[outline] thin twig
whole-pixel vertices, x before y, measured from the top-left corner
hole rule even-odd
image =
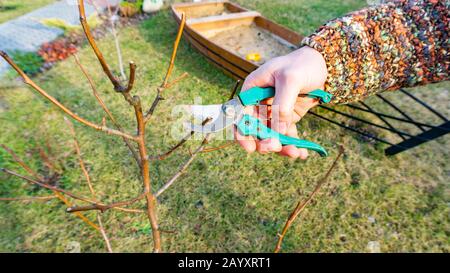
[[[111,6],[108,1],[107,5],[108,13],[109,16],[108,21],[109,21],[111,26],[111,30],[115,44],[117,55],[119,66],[120,73],[123,80],[126,80],[126,77],[123,64],[123,60],[121,50],[120,44],[118,36],[113,19],[113,16],[116,16],[119,9],[116,9],[115,14],[113,15],[111,10]]]
[[[135,212],[139,213],[143,211],[139,210],[122,208],[119,207],[131,204],[138,200],[144,198],[142,197],[133,201],[124,201],[106,205],[101,203],[94,199],[93,201],[97,202],[90,206],[103,212],[107,210],[112,208],[123,211],[128,212]],[[74,144],[76,152],[79,158],[79,163],[82,170],[85,176],[90,190],[94,198],[95,199],[95,192],[91,183],[91,180],[84,163],[81,157],[81,152],[79,146],[72,123],[67,119],[66,120],[69,126],[71,132],[74,138]],[[29,167],[10,149],[4,145],[1,145],[15,160],[17,162],[29,173],[33,176],[38,175]],[[67,211],[70,212],[78,212],[69,203]],[[78,211],[89,210],[87,209],[79,209]],[[70,197],[74,198],[74,196],[71,192],[72,196]],[[91,201],[89,200],[82,200],[85,201]],[[20,177],[24,179],[26,178]]]
[[[278,253],[281,249],[282,243],[286,233],[292,224],[299,215],[304,209],[312,200],[317,194],[321,188],[326,182],[331,173],[337,164],[338,161],[345,151],[343,146],[339,146],[339,152],[336,158],[327,172],[324,177],[319,180],[314,189],[312,193],[303,201],[298,202],[297,206],[292,212],[286,222],[281,234],[279,236],[277,244],[274,250],[275,253]]]
[[[75,151],[78,157],[80,167],[85,176],[87,183],[93,199],[96,200],[96,193],[93,187],[90,176],[83,161],[79,144],[73,124],[66,118],[64,118],[68,126],[73,138]],[[106,244],[107,248],[107,250],[111,253],[113,252],[110,243],[109,239],[103,226],[100,214],[97,214],[97,220],[99,225],[100,231],[101,234]]]
[[[181,20],[176,39],[175,40],[171,57],[168,69],[167,70],[164,80],[161,86],[161,87],[166,88],[173,69],[178,48],[182,35],[184,28],[186,20],[186,16],[184,12],[181,15]]]
[[[82,214],[83,213],[78,212],[74,214],[87,224],[89,225],[98,231],[100,231],[100,227],[95,224]],[[65,196],[60,193],[56,191],[53,191],[64,204],[68,207],[72,206],[72,204]]]
[[[182,13],[181,20],[176,39],[175,40],[173,49],[171,57],[167,71],[164,79],[160,87],[157,88],[157,94],[150,108],[145,115],[144,123],[147,123],[153,114],[156,108],[160,101],[165,99],[161,95],[162,91],[174,85],[178,81],[176,80],[169,85],[169,79],[171,75],[173,69],[176,56],[178,48],[182,35],[186,21],[186,17],[184,13]],[[183,79],[185,76],[182,75],[180,78]]]
[[[228,147],[234,144],[234,142],[231,142],[227,143],[223,145],[216,147],[206,148],[201,152],[204,153],[220,150]]]
[[[235,95],[236,94],[241,82],[241,80],[237,80],[234,86],[230,95],[229,100],[233,99]]]
[[[61,193],[73,198],[74,199],[78,200],[92,204],[92,210],[96,209],[100,211],[102,207],[105,210],[112,208],[117,208],[117,209],[121,206],[123,206],[134,203],[134,202],[144,198],[140,196],[132,200],[134,201],[123,201],[110,204],[106,204],[100,203],[96,200],[95,200],[77,195],[69,191],[53,186],[44,183],[31,178],[19,174],[13,171],[4,168],[0,168],[0,172],[1,171],[8,174],[22,179],[28,182],[53,191],[56,193]],[[78,208],[72,206],[74,205],[70,204],[66,206],[68,206],[67,212],[77,212],[77,210],[71,211],[71,208]],[[120,210],[131,212],[139,212],[141,211],[126,209],[122,209]],[[87,210],[89,209],[84,209]]]
[[[165,88],[168,89],[170,88],[179,82],[184,79],[188,76],[189,76],[189,73],[188,72],[184,72],[183,74],[167,84]]]
[[[40,156],[42,160],[44,165],[51,170],[56,173],[60,173],[62,172],[61,168],[56,166],[52,161],[49,156],[42,147],[38,147],[39,155]]]
[[[53,195],[49,196],[40,196],[22,197],[0,197],[0,201],[45,201],[53,199],[58,198],[57,196]]]
[[[177,144],[172,147],[166,152],[159,155],[153,156],[149,156],[149,159],[152,160],[163,160],[166,158],[176,150],[182,146],[193,136],[195,132],[193,131],[191,131],[191,132],[180,140]]]
[[[63,111],[68,115],[79,122],[96,130],[104,132],[107,134],[116,135],[127,138],[131,140],[136,140],[136,138],[129,134],[121,132],[120,131],[103,126],[95,124],[79,116],[70,110],[49,94],[40,87],[26,75],[8,55],[5,51],[0,51],[0,56],[4,58],[6,62],[8,62],[13,69],[21,76],[25,83],[30,86],[52,103]]]
[[[157,94],[155,98],[152,103],[150,108],[145,115],[145,122],[148,122],[153,114],[160,101],[164,100],[164,99],[161,95],[163,88],[159,87],[157,89]]]
[[[116,91],[121,92],[126,89],[121,85],[120,81],[112,72],[109,67],[103,55],[99,49],[94,39],[87,21],[86,17],[84,4],[84,0],[78,0],[78,6],[80,18],[80,22],[81,24],[87,39],[89,43],[101,65],[103,70],[113,85]]]
[[[194,134],[196,132],[192,131],[191,132],[181,139],[181,141],[175,145],[166,152],[162,154],[150,157],[151,160],[162,160],[166,158],[177,149],[187,142]],[[232,145],[234,143],[227,143],[227,144],[217,147],[209,148],[205,148],[201,151],[202,153],[206,152],[210,152],[218,150],[223,149]],[[240,85],[241,81],[237,80],[232,90],[230,95],[229,100],[233,99],[233,98],[237,91]],[[210,121],[212,119],[205,119],[207,120],[203,121],[202,125],[204,125]],[[184,74],[176,80],[173,81],[176,82],[183,77]]]
[[[141,209],[135,209],[125,208],[117,206],[114,206],[114,204],[112,204],[112,209],[119,211],[120,211],[128,213],[145,213],[145,211]]]
[[[172,147],[166,152],[162,154],[154,156],[149,156],[149,159],[152,160],[163,160],[166,158],[176,150],[185,144],[195,133],[195,131],[191,131],[191,132],[181,139],[177,144]],[[212,118],[206,118],[202,123],[202,125],[204,125],[212,120],[210,119]]]
[[[1,146],[13,157],[13,158],[19,165],[33,177],[41,181],[44,181],[44,178],[35,172],[27,165],[10,149],[4,145]],[[87,224],[94,228],[94,229],[99,230],[98,226],[88,219],[82,214],[78,212],[74,214]],[[71,202],[64,197],[60,192],[53,190],[53,192],[65,205],[69,207],[72,206]]]
[[[136,69],[136,64],[134,62],[130,62],[129,64],[130,74],[128,84],[126,90],[123,92],[128,93],[133,89],[135,81]]]
[[[139,196],[129,200],[125,201],[118,202],[105,205],[106,204],[95,203],[91,205],[87,206],[73,206],[66,209],[66,212],[71,213],[79,211],[83,211],[98,210],[102,212],[106,212],[105,211],[113,208],[117,208],[133,204],[134,203],[145,198],[146,194],[147,193],[143,193],[139,195]],[[143,211],[138,211],[141,212]]]
[[[113,252],[110,241],[103,226],[103,221],[102,223],[101,217],[98,213],[97,215],[97,220],[99,224],[100,230],[100,232],[106,244],[106,247],[109,253],[113,253]]]
[[[113,123],[117,123],[116,119],[114,117],[111,112],[107,107],[103,100],[102,100],[92,79],[82,63],[81,63],[77,54],[73,54],[74,59],[76,63],[88,81],[94,96],[104,111],[108,116]]]
[[[81,63],[77,55],[73,54],[76,63],[88,81],[91,87],[94,96],[104,111],[108,116],[111,121],[114,125],[119,131],[124,132],[123,128],[116,120],[104,102],[101,98],[93,81],[87,71]],[[126,145],[132,154],[136,162],[140,167],[140,161],[138,153],[136,151],[128,139],[124,137],[122,137]],[[132,89],[134,81],[135,75],[135,71],[136,67],[133,62],[133,68],[130,62],[130,78],[131,86],[129,85],[127,89]]]
[[[66,118],[64,118],[68,126],[73,138],[74,146],[78,159],[80,167],[86,179],[88,187],[94,199],[96,198],[96,195],[91,181],[90,176],[87,170],[81,155],[81,152],[79,144],[74,127],[71,121]]]
[[[149,169],[150,171],[148,157],[145,140],[145,119],[140,99],[138,96],[132,97],[129,93],[128,87],[132,87],[134,83],[134,76],[130,76],[130,81],[127,87],[122,86],[117,78],[111,72],[102,54],[96,44],[94,40],[86,20],[83,0],[78,0],[79,11],[80,15],[80,20],[89,43],[94,51],[105,73],[112,83],[116,91],[121,92],[127,102],[134,108],[137,124],[137,136],[133,139],[137,142],[141,162],[140,167],[141,174],[143,181],[145,195],[147,203],[147,214],[151,225],[154,245],[154,252],[161,252],[161,238],[157,220],[156,209],[156,199],[151,192],[150,176]],[[133,64],[130,68],[130,73],[134,75],[135,69]],[[168,83],[165,81],[164,85]]]
[[[201,152],[203,153],[215,151],[223,149],[228,147],[234,144],[234,142],[232,142],[216,147],[208,148],[204,148]],[[229,97],[229,100],[233,99],[241,83],[240,79],[239,81],[238,79],[232,89],[231,93]]]
[[[0,168],[0,171],[22,179],[26,181],[44,188],[54,191],[62,193],[75,199],[93,204],[97,204],[98,203],[94,200],[74,194],[72,192],[53,186],[49,185],[33,179],[32,178],[21,175],[13,171],[4,168]]]
[[[193,161],[196,157],[204,148],[204,147],[208,142],[211,134],[207,134],[198,148],[193,152],[188,160],[182,165],[177,173],[167,182],[159,189],[155,195],[157,198],[174,183],[185,171]]]
[[[87,38],[88,42],[93,50],[106,75],[110,80],[114,87],[115,91],[122,93],[127,102],[132,106],[132,98],[129,93],[134,83],[135,71],[136,67],[134,63],[130,62],[130,74],[129,81],[127,86],[122,85],[117,77],[113,75],[102,53],[98,47],[94,39],[89,26],[86,20],[84,5],[84,0],[78,0],[78,5],[81,25],[82,25],[85,35]]]
[[[24,161],[20,159],[14,151],[5,145],[4,144],[0,144],[0,145],[6,152],[12,156],[16,163],[17,163],[32,176],[37,178],[40,180],[44,180],[44,177],[37,173],[28,166]]]

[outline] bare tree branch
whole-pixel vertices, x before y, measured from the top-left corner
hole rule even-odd
[[[17,163],[34,178],[39,180],[44,181],[44,178],[40,175],[35,172],[18,157],[11,149],[4,145],[1,145],[3,149],[10,154]],[[87,224],[94,228],[94,229],[99,230],[99,227],[80,213],[76,213],[74,214]],[[57,191],[52,190],[54,191],[53,192],[65,205],[70,207],[72,205],[62,194]]]
[[[100,227],[94,223],[82,214],[83,213],[78,212],[74,214],[87,224],[95,229],[95,230],[100,231]],[[71,202],[63,195],[60,193],[56,191],[53,191],[64,204],[69,207],[70,206],[72,206]]]
[[[149,156],[149,159],[152,160],[163,160],[166,158],[176,150],[185,144],[195,133],[196,132],[192,131],[184,137],[175,145],[166,152],[162,154],[155,156]],[[210,119],[212,118],[206,118],[202,123],[202,125],[204,125],[212,120]]]
[[[118,76],[114,75],[94,39],[86,19],[84,0],[78,0],[78,6],[81,24],[87,39],[105,74],[114,87],[115,91],[120,92],[124,98],[134,109],[137,129],[137,135],[126,133],[118,123],[99,95],[92,79],[75,55],[75,60],[88,81],[95,97],[106,114],[117,129],[107,128],[105,116],[100,125],[87,120],[79,116],[46,92],[24,73],[5,52],[0,50],[0,54],[22,78],[24,82],[73,119],[87,126],[106,133],[122,137],[140,166],[140,174],[142,178],[144,192],[140,195],[129,200],[107,204],[98,201],[89,173],[83,160],[80,148],[73,125],[67,120],[73,137],[74,145],[80,167],[86,179],[92,198],[85,197],[57,187],[50,183],[50,180],[35,172],[22,161],[11,151],[4,147],[31,177],[22,175],[11,170],[0,168],[1,172],[20,178],[30,183],[52,191],[68,207],[67,211],[75,214],[85,222],[100,232],[103,237],[108,251],[112,252],[111,243],[105,231],[100,213],[112,208],[126,212],[143,212],[142,210],[122,208],[125,206],[133,204],[145,198],[147,203],[146,211],[152,230],[154,252],[161,252],[161,232],[159,228],[156,209],[156,197],[152,192],[150,176],[150,166],[148,152],[146,146],[146,125],[162,98],[161,93],[189,75],[186,72],[171,82],[170,77],[173,71],[178,48],[186,21],[186,16],[182,13],[182,18],[164,80],[157,90],[157,95],[148,111],[144,114],[140,98],[131,94],[136,80],[136,65],[130,61],[130,73],[127,86],[123,84]],[[210,133],[204,139],[200,146],[191,156],[190,160],[183,165],[175,176],[168,182],[169,184],[162,188],[160,193],[169,187],[184,172],[194,159],[204,148],[209,139]],[[97,216],[98,226],[83,216],[80,211],[98,210]],[[119,64],[121,68],[123,81],[126,81],[122,67],[122,56],[113,24],[111,21],[118,52]],[[73,206],[66,196],[90,204],[86,206]],[[184,144],[193,134],[192,132],[163,157],[165,157]],[[61,174],[54,166],[48,164],[49,168],[56,174]],[[137,142],[138,153],[134,148],[130,141]],[[47,160],[41,155],[45,164]],[[11,198],[2,198],[6,200],[14,200]],[[21,198],[13,198],[19,200]]]
[[[164,98],[160,95],[163,91],[163,90],[168,88],[168,86],[174,86],[172,85],[178,81],[176,80],[171,84],[169,84],[169,79],[171,75],[173,69],[176,56],[179,44],[181,39],[185,24],[186,20],[186,17],[184,13],[182,13],[181,22],[178,31],[177,36],[175,40],[173,49],[170,61],[165,77],[161,86],[157,88],[157,94],[150,108],[146,113],[145,116],[144,123],[147,123],[153,114],[156,108],[159,103]],[[185,77],[182,76],[181,79]]]
[[[100,230],[100,232],[106,244],[106,247],[109,253],[113,253],[113,252],[109,238],[107,235],[103,225],[103,223],[99,214],[97,214],[97,220],[99,224]]]
[[[230,95],[229,100],[233,99],[235,95],[236,94],[239,87],[241,83],[241,81],[239,80],[237,80],[234,86]]]
[[[85,177],[90,191],[93,199],[96,199],[96,193],[93,187],[89,173],[86,168],[86,167],[82,158],[81,151],[79,144],[73,124],[66,118],[64,118],[68,126],[73,138],[75,150],[78,157],[80,167]],[[106,244],[107,248],[107,250],[111,253],[113,252],[111,246],[109,239],[103,226],[100,214],[98,212],[97,216],[97,220],[99,225],[100,231],[101,234]]]
[[[135,80],[136,70],[136,64],[134,62],[130,62],[129,64],[130,70],[130,75],[127,87],[125,91],[123,92],[128,93],[133,89]]]
[[[105,132],[107,134],[116,135],[127,138],[133,140],[137,139],[134,136],[112,129],[99,125],[95,124],[80,117],[66,107],[53,97],[51,96],[45,91],[30,79],[11,59],[6,52],[0,50],[0,55],[4,60],[10,64],[13,69],[21,76],[26,84],[30,86],[52,103],[63,111],[68,115],[79,122],[83,124],[99,131]]]
[[[277,244],[274,250],[275,253],[278,253],[281,249],[282,243],[286,233],[292,224],[299,215],[318,193],[323,185],[325,184],[328,178],[335,167],[338,161],[345,151],[343,146],[339,146],[339,152],[336,158],[327,172],[324,177],[319,180],[314,189],[312,193],[303,201],[298,202],[297,206],[292,212],[286,222],[281,234],[277,235],[279,236]]]
[[[123,80],[126,80],[126,77],[124,69],[122,54],[119,39],[118,34],[116,30],[115,25],[113,18],[117,15],[119,9],[118,8],[115,10],[115,14],[112,13],[111,6],[108,1],[107,5],[108,13],[108,21],[110,22],[111,30],[115,44],[117,55],[119,66],[120,73]],[[131,72],[130,74],[130,79],[131,77]]]
[[[15,152],[4,144],[0,144],[0,145],[6,152],[12,156],[16,163],[17,163],[31,175],[34,177],[38,178],[40,180],[44,180],[44,179],[41,175],[37,173],[33,170],[19,158]]]
[[[58,198],[57,196],[53,195],[49,196],[39,196],[21,197],[0,197],[0,201],[38,201],[47,201],[53,199]]]
[[[182,138],[180,142],[175,145],[165,153],[155,156],[150,157],[151,160],[162,160],[164,159],[180,147],[185,143],[193,136],[195,132],[191,131],[189,134]],[[233,143],[234,142],[217,147],[209,148],[205,148],[200,152],[210,152],[218,150],[223,149],[232,145]],[[230,95],[229,100],[233,99],[233,98],[237,91],[240,85],[241,81],[237,80],[232,90]],[[205,119],[207,120],[203,121],[202,125],[204,125],[210,121],[212,119]]]
[[[109,209],[122,207],[133,204],[134,203],[145,198],[146,194],[147,193],[143,193],[139,195],[139,196],[129,200],[114,203],[105,205],[106,204],[95,203],[91,205],[87,206],[73,206],[66,209],[66,212],[73,213],[73,212],[82,211],[98,210],[102,212],[104,212]],[[144,212],[142,211],[136,211],[139,212]]]
[[[137,141],[140,154],[141,162],[141,173],[143,180],[144,187],[147,204],[147,214],[152,228],[152,232],[154,244],[154,252],[159,253],[161,250],[161,239],[156,212],[156,200],[155,196],[151,193],[151,187],[149,171],[149,163],[145,140],[145,125],[144,116],[140,100],[138,96],[133,96],[133,105],[135,112],[137,122],[138,126],[138,137]]]
[[[80,167],[86,179],[88,187],[94,199],[96,198],[96,195],[91,181],[90,176],[87,170],[81,155],[81,152],[79,144],[74,127],[71,121],[70,121],[66,118],[64,118],[68,126],[73,138],[74,146],[78,159]]]
[[[49,185],[33,179],[32,178],[21,175],[13,171],[4,168],[0,168],[0,171],[22,179],[26,181],[44,188],[61,193],[62,193],[75,199],[93,204],[97,203],[95,200],[80,196],[72,193],[72,192],[53,186]]]
[[[76,54],[73,54],[76,63],[88,81],[91,87],[94,96],[99,103],[102,108],[114,125],[119,131],[124,132],[124,130],[120,124],[116,120],[104,102],[101,98],[90,75],[89,75]],[[139,156],[133,146],[127,138],[122,137],[126,145],[132,154],[136,162],[140,167],[140,161]],[[134,63],[132,68],[130,63],[130,80],[131,84],[130,91],[133,86],[135,74],[135,67]]]
[[[188,72],[184,72],[183,74],[167,84],[165,88],[168,89],[170,88],[179,82],[184,79],[188,76],[189,76],[189,73]]]
[[[186,17],[184,11],[181,15],[181,20],[176,39],[175,40],[171,57],[168,69],[167,70],[164,80],[161,86],[161,87],[166,88],[168,84],[175,62],[175,60],[179,44],[181,39],[185,24],[186,20]]]
[[[224,149],[234,144],[234,142],[231,142],[227,143],[223,145],[216,147],[207,148],[203,149],[202,153],[205,153],[219,150]]]
[[[39,155],[42,160],[43,164],[49,169],[56,173],[61,173],[62,171],[60,167],[55,165],[54,161],[53,163],[49,156],[42,147],[39,147],[38,149]]]
[[[130,201],[124,201],[110,204],[106,204],[100,203],[96,200],[81,196],[75,194],[69,191],[53,186],[44,183],[31,178],[19,174],[13,171],[4,168],[0,168],[0,172],[1,171],[8,174],[22,179],[28,182],[53,191],[55,192],[64,194],[74,199],[78,200],[92,204],[92,208],[98,208],[99,211],[101,207],[105,210],[112,208],[118,208],[118,207],[134,203]],[[67,210],[69,212],[77,212],[77,210],[72,211],[72,205],[70,204]],[[142,199],[141,195],[136,198],[131,200],[139,201],[138,200]],[[128,210],[128,211],[132,212],[132,210]]]
[[[94,39],[87,21],[86,17],[84,4],[84,0],[78,0],[78,5],[80,18],[80,22],[82,26],[87,39],[99,61],[102,68],[104,72],[107,76],[113,85],[116,91],[121,92],[125,90],[125,89],[121,84],[119,79],[113,74],[108,65],[103,55],[99,49]]]
[[[122,86],[117,78],[112,73],[96,43],[93,37],[89,27],[86,21],[86,17],[84,7],[84,0],[78,0],[79,11],[80,15],[80,20],[89,43],[94,51],[105,73],[112,83],[116,91],[121,92],[126,101],[134,108],[137,125],[137,135],[133,140],[137,141],[140,158],[140,169],[143,182],[145,195],[147,203],[147,214],[151,225],[154,244],[154,252],[161,252],[161,243],[160,232],[158,227],[156,211],[156,200],[151,191],[148,154],[145,145],[145,119],[140,99],[138,96],[131,96],[130,92],[134,84],[136,67],[132,62],[130,65],[130,74],[129,82],[127,87]],[[170,72],[166,75],[166,79],[170,76]],[[173,65],[173,64],[169,65],[169,71]],[[168,83],[165,81],[164,85]]]
[[[174,183],[185,171],[193,161],[196,157],[204,148],[204,147],[208,142],[211,134],[207,134],[202,142],[198,148],[193,152],[188,160],[182,165],[177,173],[167,182],[159,189],[155,195],[157,198]]]

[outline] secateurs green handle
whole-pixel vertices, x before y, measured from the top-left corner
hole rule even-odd
[[[264,139],[275,138],[279,140],[283,146],[289,145],[293,145],[299,148],[305,148],[317,152],[323,157],[328,155],[327,151],[320,145],[309,141],[290,137],[279,133],[264,125],[258,118],[245,114],[236,125],[241,134],[248,136],[253,136],[259,139]],[[266,88],[254,87],[238,95],[242,105],[246,106],[257,105],[263,100],[274,97],[275,93],[275,89],[271,87]],[[318,89],[307,94],[308,97],[320,99],[321,102],[327,103],[331,101],[332,95],[322,90]]]
[[[262,101],[266,99],[271,98],[275,96],[275,89],[272,87],[268,87],[264,88],[260,87],[254,87],[246,91],[242,92],[238,95],[241,102],[244,106],[258,105]],[[312,98],[320,99],[321,103],[328,103],[332,100],[332,95],[320,89],[315,90],[310,92],[305,96]]]

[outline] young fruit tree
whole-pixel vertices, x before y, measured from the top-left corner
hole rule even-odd
[[[101,213],[111,209],[119,210],[130,213],[146,213],[152,230],[153,244],[153,251],[158,252],[162,251],[161,238],[161,231],[158,224],[157,207],[157,202],[156,198],[178,179],[193,160],[203,150],[209,139],[209,135],[205,136],[199,147],[192,153],[190,158],[161,189],[154,191],[151,184],[150,161],[154,159],[161,160],[165,158],[189,140],[192,136],[193,132],[189,134],[164,154],[149,156],[146,144],[146,128],[151,122],[154,111],[163,99],[163,93],[189,74],[183,73],[180,77],[170,81],[175,59],[185,23],[184,13],[176,37],[172,54],[164,80],[157,88],[157,95],[148,109],[144,110],[140,97],[132,94],[136,78],[137,65],[133,62],[129,62],[129,73],[128,80],[124,81],[113,73],[104,57],[95,40],[86,19],[84,1],[78,0],[78,7],[81,24],[88,42],[99,62],[105,75],[111,83],[113,88],[134,111],[136,132],[128,132],[119,124],[101,98],[95,87],[92,79],[76,55],[74,57],[77,64],[89,82],[94,96],[108,118],[108,122],[105,117],[100,124],[86,119],[71,110],[38,85],[18,66],[6,52],[1,51],[0,56],[16,71],[26,84],[60,110],[67,116],[66,120],[74,139],[74,147],[78,157],[79,165],[86,179],[91,195],[90,197],[82,196],[53,185],[48,178],[31,169],[17,154],[5,145],[1,145],[4,150],[11,155],[15,162],[27,172],[27,177],[14,171],[2,167],[1,172],[20,178],[30,183],[49,190],[54,194],[50,196],[18,198],[3,198],[3,200],[43,200],[57,198],[61,200],[67,207],[66,211],[75,215],[99,232],[105,240],[108,251],[112,251],[110,242],[101,222]],[[98,197],[91,182],[89,174],[81,156],[80,147],[76,138],[75,131],[70,119],[100,132],[123,139],[130,152],[139,168],[142,185],[142,193],[134,198],[128,200],[111,203],[103,203]],[[126,208],[126,207],[145,199],[146,203],[146,211]],[[82,212],[98,210],[97,224],[88,219]],[[74,206],[70,199],[85,203],[83,206]],[[43,160],[49,158],[44,155]],[[205,119],[204,124],[209,121]]]
[[[137,65],[133,62],[129,62],[129,74],[126,80],[122,75],[115,75],[98,46],[87,22],[83,0],[78,0],[78,7],[81,25],[88,42],[101,66],[105,76],[111,84],[115,92],[119,94],[134,112],[134,121],[128,122],[135,125],[135,132],[126,131],[119,123],[101,97],[91,77],[76,55],[73,55],[76,63],[92,89],[92,93],[105,115],[100,124],[86,119],[74,112],[38,85],[18,66],[6,52],[0,51],[0,55],[19,75],[26,85],[65,114],[65,119],[73,139],[73,147],[79,164],[91,196],[86,196],[70,191],[59,186],[54,182],[63,176],[61,169],[51,160],[54,156],[40,148],[39,155],[44,165],[49,167],[52,173],[44,175],[34,170],[10,148],[3,144],[0,145],[23,170],[28,175],[24,175],[0,165],[0,171],[8,175],[19,178],[31,184],[50,191],[53,195],[43,196],[9,197],[1,197],[0,201],[29,201],[59,199],[67,207],[66,212],[75,215],[98,232],[102,237],[109,252],[113,252],[110,241],[102,221],[102,213],[108,210],[117,210],[129,214],[146,213],[152,232],[153,252],[159,252],[163,251],[161,236],[162,230],[159,225],[157,207],[157,198],[178,180],[198,155],[203,152],[214,151],[229,146],[231,143],[215,148],[205,148],[211,135],[206,133],[197,149],[190,152],[190,156],[186,162],[182,164],[169,180],[158,189],[153,189],[151,177],[150,166],[152,160],[164,160],[193,137],[194,131],[190,132],[166,152],[155,155],[149,155],[146,140],[148,136],[146,128],[152,123],[155,110],[164,99],[165,92],[188,75],[186,72],[174,80],[170,80],[178,48],[186,21],[186,17],[183,13],[168,67],[162,83],[156,89],[156,96],[151,104],[146,108],[142,105],[140,97],[132,93],[135,86]],[[96,192],[83,158],[72,120],[98,131],[122,139],[136,163],[142,185],[141,193],[130,199],[109,203],[102,201],[100,195]],[[318,181],[317,186],[307,199],[298,203],[288,218],[282,231],[278,236],[275,252],[279,252],[286,232],[301,212],[319,191],[336,165],[338,160],[344,152],[342,147],[337,157],[324,177]],[[144,210],[128,207],[145,199],[146,205]],[[97,211],[95,222],[83,214],[88,211]],[[232,90],[230,100],[234,96],[240,84],[238,80]],[[212,119],[206,118],[202,124],[206,125]],[[117,49],[117,37],[113,29]],[[61,155],[59,159],[63,158],[67,155]],[[83,205],[74,205],[75,202]]]

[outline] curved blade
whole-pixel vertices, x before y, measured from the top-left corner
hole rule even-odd
[[[185,127],[190,130],[195,132],[210,133],[216,132],[224,129],[232,124],[242,115],[243,107],[239,100],[234,99],[222,105],[206,105],[200,106],[196,105],[190,106],[190,110],[193,117],[199,121],[203,121],[209,118],[213,119],[210,122],[204,125],[194,124],[189,122],[185,123]],[[223,109],[229,109],[226,114]]]
[[[217,119],[221,113],[222,111],[222,104],[219,104],[215,105],[191,105],[187,106],[187,109],[192,116],[195,120],[201,122],[207,119],[207,118],[211,118],[212,120],[213,121]]]

